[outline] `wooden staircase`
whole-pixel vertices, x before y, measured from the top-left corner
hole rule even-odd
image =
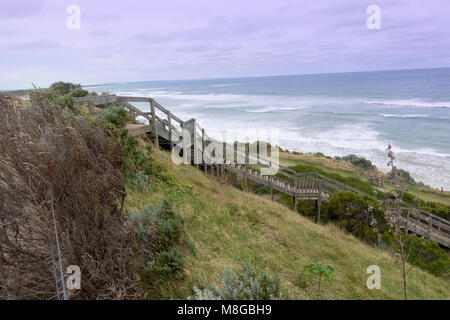
[[[224,159],[208,159],[203,151],[212,143],[219,143],[207,135],[204,129],[199,126],[194,118],[184,122],[151,98],[143,97],[128,97],[109,95],[107,96],[91,96],[74,99],[74,106],[88,106],[90,112],[94,112],[94,106],[104,106],[110,104],[123,106],[127,112],[128,119],[133,123],[126,126],[130,135],[137,136],[146,134],[150,136],[157,147],[165,147],[171,150],[174,148],[173,137],[181,135],[182,129],[186,129],[191,133],[192,145],[189,156],[192,164],[208,173],[216,174],[233,173],[244,177],[246,190],[248,190],[249,181],[270,188],[271,199],[274,200],[274,190],[293,197],[293,210],[297,212],[298,200],[316,200],[316,222],[320,222],[320,206],[322,201],[328,201],[331,194],[340,191],[351,191],[361,195],[366,195],[380,201],[374,197],[328,177],[317,173],[300,174],[289,168],[273,162],[269,159],[249,155],[248,151],[239,151],[237,147],[223,142]],[[450,248],[450,221],[415,207],[402,201],[402,206],[404,211],[402,223],[404,230],[437,242],[444,247]],[[148,103],[150,107],[150,112],[143,112],[131,103]],[[276,175],[268,175],[263,173],[262,168],[269,168],[274,166],[278,169]],[[240,158],[245,160],[244,165],[236,160]],[[229,160],[227,155],[231,152],[233,160]],[[146,123],[142,123],[138,118],[142,119]]]

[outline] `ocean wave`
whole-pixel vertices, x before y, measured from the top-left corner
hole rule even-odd
[[[278,112],[293,111],[305,109],[305,107],[264,107],[266,108],[254,109],[246,109],[245,112],[256,113],[263,113]]]
[[[422,107],[441,108],[450,108],[450,101],[427,101],[419,99],[405,99],[401,100],[374,100],[362,101],[362,103],[367,104],[377,104],[381,105],[400,106]]]
[[[395,114],[379,114],[379,116],[387,118],[426,118],[430,117],[428,115],[418,114],[407,114],[403,115]]]
[[[224,83],[220,84],[215,84],[208,86],[211,87],[227,87],[232,86],[241,85],[241,83]]]

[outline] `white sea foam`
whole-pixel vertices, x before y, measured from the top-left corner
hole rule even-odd
[[[362,103],[369,104],[375,104],[393,106],[402,106],[421,107],[444,108],[450,108],[450,101],[444,101],[440,102],[434,101],[427,101],[419,99],[407,99],[397,100],[393,99],[395,100],[372,100],[362,101]]]
[[[208,86],[211,87],[225,87],[234,86],[241,85],[241,83],[224,83],[220,84],[215,84]]]
[[[264,107],[266,108],[252,109],[248,109],[244,110],[247,112],[254,113],[267,113],[274,112],[293,111],[305,109],[305,107]]]
[[[429,117],[428,115],[420,114],[407,114],[403,115],[397,114],[380,114],[380,116],[387,118],[425,118]]]

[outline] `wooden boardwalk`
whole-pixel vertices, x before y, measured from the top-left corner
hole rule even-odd
[[[172,137],[181,134],[183,128],[191,133],[192,145],[190,158],[193,164],[207,173],[218,174],[233,173],[244,177],[246,191],[249,186],[249,181],[270,188],[271,199],[274,200],[274,191],[293,196],[293,210],[297,212],[298,200],[316,200],[316,222],[320,222],[320,207],[322,201],[327,201],[332,193],[339,191],[351,191],[363,195],[367,194],[323,175],[316,173],[300,174],[289,168],[264,158],[249,156],[248,152],[239,152],[235,146],[222,142],[224,151],[224,159],[205,159],[204,150],[212,143],[219,143],[210,138],[194,119],[183,121],[151,98],[145,97],[126,97],[109,95],[107,96],[92,96],[74,99],[74,106],[86,105],[92,113],[93,107],[109,104],[122,105],[127,112],[128,118],[133,123],[126,126],[130,135],[137,136],[145,134],[149,135],[158,148],[162,146],[171,150],[174,146]],[[402,205],[404,209],[402,225],[404,230],[437,242],[445,247],[450,248],[450,222],[442,218],[403,202]],[[143,112],[131,103],[147,103],[150,107],[150,112]],[[269,168],[275,165],[278,170],[276,175],[270,175],[264,174],[261,168]],[[233,160],[228,160],[227,152],[233,154]],[[243,164],[236,160],[240,157],[245,160]],[[366,195],[375,199],[372,195]],[[145,125],[141,120],[146,121]]]

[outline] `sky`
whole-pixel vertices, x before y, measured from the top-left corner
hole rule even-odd
[[[162,1],[124,0],[0,0],[0,90],[26,89],[32,86],[45,87],[58,80],[69,81],[86,85],[91,84],[160,80],[217,78],[275,75],[450,67],[450,1],[446,0],[326,0],[301,1],[297,0],[226,0],[166,0]],[[370,14],[366,13],[369,5],[377,5],[380,9],[380,29],[369,29],[366,24]],[[72,15],[66,11],[71,4],[80,8],[80,29],[67,28],[67,21]]]

